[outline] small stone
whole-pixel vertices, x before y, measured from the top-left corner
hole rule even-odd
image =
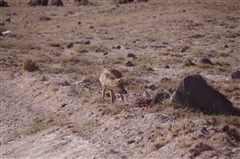
[[[183,47],[180,49],[180,52],[185,52],[190,48],[187,46]]]
[[[172,80],[169,78],[162,78],[160,81],[160,83],[164,83]]]
[[[149,93],[146,91],[144,91],[142,96],[145,97],[150,98],[151,97]]]
[[[240,79],[240,71],[238,70],[239,71],[232,72],[231,76],[233,80],[234,79]]]
[[[189,59],[188,58],[185,62],[185,66],[194,66],[195,64]]]
[[[232,49],[228,49],[229,54],[230,53],[234,53],[234,50]]]
[[[128,61],[124,63],[125,66],[130,67],[134,66],[134,64],[130,61]]]
[[[4,20],[7,22],[11,22],[11,18],[9,17]]]
[[[89,26],[89,29],[94,29],[94,26]]]
[[[67,48],[72,48],[73,47],[73,43],[72,42],[68,42],[67,44]]]
[[[103,55],[108,55],[108,52],[104,52]]]
[[[64,81],[63,86],[71,86],[71,85],[68,81]]]
[[[119,45],[115,45],[117,46],[113,46],[113,49],[121,49],[121,46]]]
[[[130,53],[126,56],[129,57],[134,58],[135,60],[136,56],[136,55],[132,53]]]
[[[157,89],[157,86],[153,84],[151,85],[150,85],[147,87],[151,90],[153,90]]]
[[[207,58],[202,58],[200,61],[201,63],[213,65],[213,63]]]
[[[229,47],[226,43],[224,46],[225,48],[229,48]]]
[[[68,104],[65,103],[64,102],[61,106],[62,109],[64,107]]]
[[[168,68],[166,69],[170,68],[169,65],[166,64],[165,66],[164,64],[164,68]]]
[[[204,127],[201,129],[201,133],[204,134],[208,133],[208,131],[206,127]]]
[[[90,43],[90,40],[87,40],[83,42],[83,44],[88,45],[90,45],[91,41]]]

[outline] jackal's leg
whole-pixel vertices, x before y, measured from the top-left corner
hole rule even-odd
[[[104,100],[105,92],[106,90],[103,86],[102,95],[102,100]]]
[[[116,98],[115,95],[114,91],[112,90],[110,90],[111,97],[112,101],[112,103],[114,103]]]
[[[124,101],[124,97],[122,93],[119,93],[122,101]]]

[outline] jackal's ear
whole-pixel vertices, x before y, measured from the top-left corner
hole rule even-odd
[[[121,78],[119,78],[115,80],[116,85],[118,83],[122,83],[123,81],[123,79]]]

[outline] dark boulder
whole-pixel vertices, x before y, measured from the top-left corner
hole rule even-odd
[[[40,5],[41,6],[47,6],[48,4],[48,0],[30,0],[27,4],[31,6],[36,6]]]
[[[51,0],[51,2],[50,2],[52,6],[63,6],[63,4],[62,0]]]
[[[133,2],[148,2],[148,0],[136,0]]]
[[[134,2],[134,0],[114,0],[115,2],[121,4]]]
[[[74,2],[78,5],[88,5],[89,3],[89,1],[87,0],[74,0]]]
[[[183,79],[177,89],[173,98],[173,101],[179,101],[185,104],[195,105],[195,106],[199,107],[202,112],[206,114],[216,114],[214,115],[221,114],[227,114],[227,115],[235,113],[235,110],[231,102],[224,96],[218,91],[209,85],[207,83],[200,75],[190,75]]]
[[[3,0],[0,0],[0,7],[9,7],[8,3]]]

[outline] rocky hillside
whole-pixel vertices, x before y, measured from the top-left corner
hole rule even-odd
[[[240,63],[240,17],[240,5],[236,0],[220,1],[208,1],[150,0],[146,2],[136,2],[124,4],[117,4],[111,0],[91,0],[88,5],[76,5],[73,0],[62,0],[64,5],[59,7],[53,6],[28,6],[26,1],[6,0],[9,7],[0,7],[0,68],[1,94],[0,125],[1,129],[0,154],[2,159],[17,158],[57,158],[96,159],[105,158],[110,159],[153,158],[182,158],[190,159],[194,158],[233,159],[240,158],[240,118],[237,114],[231,115],[208,115],[192,105],[172,101],[173,95],[182,79],[191,74],[201,75],[206,82],[226,97],[232,104],[235,109],[240,110],[240,81],[239,77]],[[105,67],[114,67],[123,73],[127,92],[123,103],[118,96],[116,102],[112,104],[108,92],[104,101],[101,98],[101,86],[99,80],[100,74]],[[165,93],[169,96],[158,102],[152,102],[158,93]]]

